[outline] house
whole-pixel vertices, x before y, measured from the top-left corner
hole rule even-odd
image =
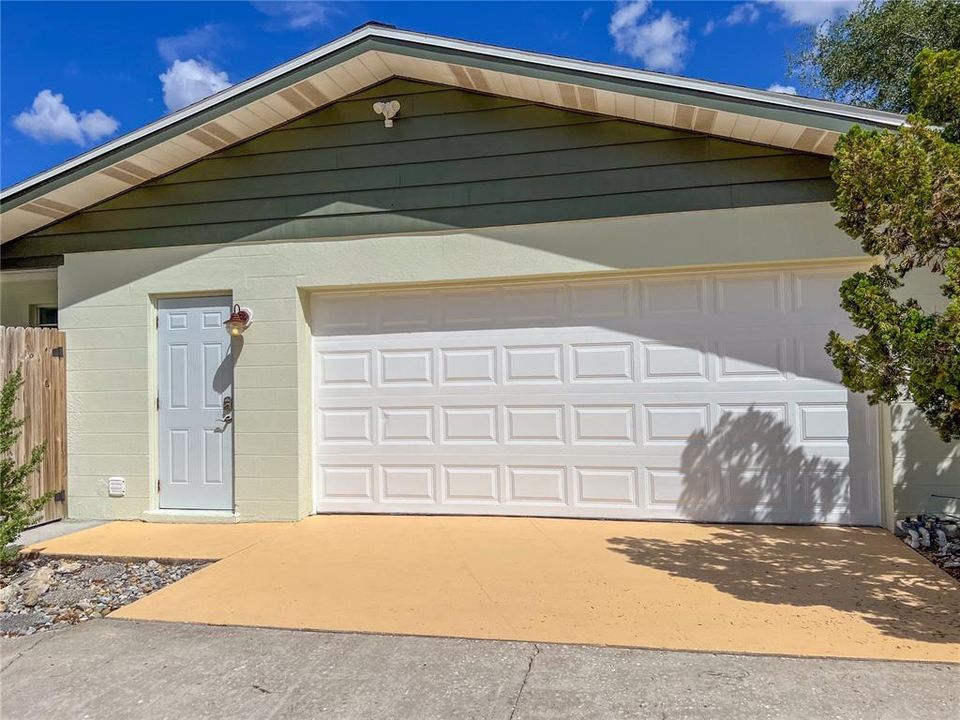
[[[829,329],[851,329],[838,304],[837,286],[854,270],[870,265],[857,243],[835,228],[829,163],[838,136],[852,126],[895,128],[904,117],[839,104],[448,39],[371,25],[5,190],[2,197],[3,323],[58,322],[67,337],[69,512],[73,518],[276,520],[323,512],[506,514],[727,521],[888,524],[894,512],[916,510],[960,472],[949,451],[906,407],[875,408],[842,387],[822,347]]]

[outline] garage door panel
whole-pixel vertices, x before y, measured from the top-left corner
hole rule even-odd
[[[595,282],[572,286],[570,293],[570,311],[573,324],[584,321],[613,320],[623,320],[636,313],[637,302],[635,284],[628,282]]]
[[[718,361],[717,379],[723,382],[733,380],[738,381],[761,380],[786,380],[788,371],[788,342],[786,338],[778,337],[759,337],[754,336],[747,338],[731,337],[716,343],[716,353]]]
[[[708,356],[702,347],[678,345],[660,342],[645,342],[643,346],[642,378],[645,382],[660,383],[669,383],[692,382],[705,383],[709,380],[708,371],[710,365]]]
[[[376,468],[372,465],[331,465],[327,464],[318,466],[317,476],[319,480],[319,487],[318,492],[321,500],[328,503],[333,502],[348,502],[356,504],[372,504],[374,500],[373,486]]]
[[[496,465],[443,465],[442,470],[442,499],[445,504],[452,504],[463,503],[496,506],[501,503],[501,495],[500,467]]]
[[[633,511],[640,509],[638,478],[638,467],[577,466],[573,468],[574,486],[574,504],[579,507],[603,507],[629,509]]]
[[[376,302],[377,330],[381,332],[411,332],[427,330],[431,329],[435,324],[434,314],[436,310],[436,306],[430,293],[422,292],[396,292],[391,295],[390,303]]]
[[[493,346],[485,347],[452,347],[439,349],[440,367],[440,385],[496,385],[499,379],[497,356],[497,348]]]
[[[441,426],[440,441],[447,444],[496,444],[499,440],[499,431],[498,408],[495,404],[484,406],[444,406],[440,408]]]
[[[796,482],[795,471],[789,467],[778,468],[767,466],[726,467],[720,468],[719,474],[724,487],[726,503],[736,511],[748,511],[754,509],[788,511],[791,505],[791,498],[795,497],[795,491],[793,486]]]
[[[501,314],[502,299],[500,291],[495,288],[481,288],[452,291],[445,294],[443,303],[440,307],[441,325],[445,330],[458,330],[494,326],[500,318]]]
[[[313,299],[317,510],[506,514],[783,522],[876,522],[879,511],[876,415],[863,399],[838,385],[822,344],[834,322],[820,296],[846,276],[836,271],[772,271],[444,289],[409,292],[318,293]]]
[[[318,372],[317,379],[319,385],[325,387],[371,387],[373,383],[372,369],[373,365],[373,351],[357,351],[347,350],[345,351],[322,351],[317,353]]]
[[[379,501],[384,504],[436,504],[435,468],[431,465],[400,464],[381,465],[379,476]]]
[[[378,353],[379,359],[379,381],[381,385],[413,386],[432,385],[434,377],[434,354],[432,348],[406,348],[400,349],[383,350]]]
[[[538,404],[536,405],[508,405],[504,407],[504,436],[506,444],[540,444],[563,445],[565,438],[564,406]]]
[[[716,310],[719,315],[735,315],[740,322],[747,318],[766,317],[782,313],[784,306],[783,284],[784,278],[782,273],[753,273],[724,275],[714,278],[714,283]]]
[[[381,407],[379,417],[379,440],[381,445],[420,445],[431,444],[435,443],[434,428],[434,408],[430,406],[398,406],[396,407]]]
[[[705,279],[700,277],[683,277],[679,278],[645,280],[640,282],[642,300],[640,306],[641,312],[645,319],[651,320],[662,316],[682,316],[689,321],[691,316],[705,315],[709,310],[706,304],[707,296]]]
[[[572,444],[608,445],[635,446],[637,437],[636,427],[637,423],[635,405],[598,405],[574,404],[570,406],[571,429],[570,435]]]
[[[563,347],[559,344],[548,344],[546,345],[527,345],[507,346],[503,348],[504,382],[510,384],[542,383],[553,384],[559,384],[564,381],[563,362]]]
[[[608,343],[571,344],[569,353],[570,383],[591,383],[632,382],[635,376],[634,344],[629,342]]]
[[[690,403],[658,404],[646,403],[642,405],[644,413],[644,443],[650,445],[685,445],[698,434],[707,434],[710,429],[710,410],[708,404]]]
[[[321,442],[328,445],[344,444],[353,445],[372,445],[374,441],[374,418],[373,410],[368,407],[332,407],[328,408],[320,408],[318,413],[319,423],[319,437]]]
[[[567,494],[566,467],[562,465],[510,465],[505,468],[506,489],[505,502],[506,506],[547,505],[565,506]]]

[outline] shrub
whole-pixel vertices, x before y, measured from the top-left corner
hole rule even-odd
[[[14,456],[14,448],[21,436],[25,420],[14,416],[14,405],[23,382],[21,367],[7,376],[0,391],[0,562],[11,562],[17,555],[20,549],[13,545],[25,529],[34,522],[42,508],[52,497],[52,492],[36,499],[30,499],[30,490],[27,480],[42,464],[46,449],[46,441],[32,449],[25,463],[19,465]]]

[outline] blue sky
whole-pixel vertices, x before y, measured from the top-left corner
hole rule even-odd
[[[5,2],[0,3],[0,184],[6,187],[217,90],[254,75],[339,36],[371,19],[408,29],[597,61],[650,69],[765,89],[775,85],[805,93],[805,89],[786,75],[786,56],[806,31],[851,9],[851,0],[756,0],[745,2],[669,2],[658,0],[633,0],[621,2],[189,2]]]

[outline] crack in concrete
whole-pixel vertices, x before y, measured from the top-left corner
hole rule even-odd
[[[535,659],[540,654],[541,650],[540,646],[534,642],[534,650],[529,657],[527,666],[519,687],[518,691],[514,699],[508,720],[514,720],[523,693],[529,677],[531,673]]]
[[[34,642],[27,647],[20,651],[11,659],[0,667],[0,672],[4,672],[7,670],[23,656],[34,649],[42,642],[55,633],[55,631],[47,631],[42,633],[38,633],[38,636]]]

